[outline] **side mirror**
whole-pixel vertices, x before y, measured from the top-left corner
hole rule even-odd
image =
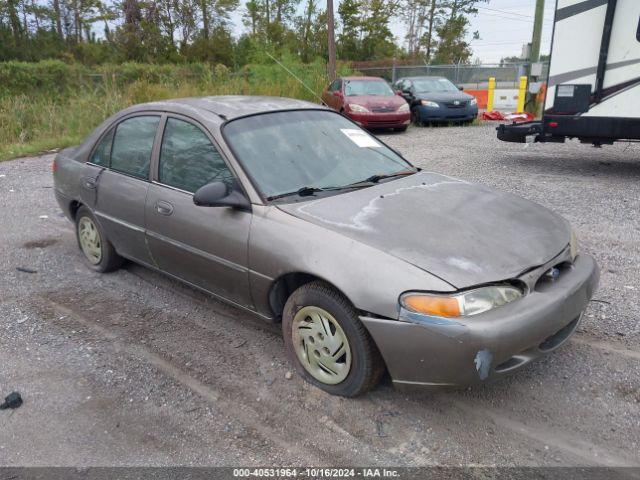
[[[396,90],[395,93],[396,95],[401,96],[403,95],[403,92],[400,90]]]
[[[236,189],[230,188],[223,182],[214,182],[203,186],[196,191],[193,196],[194,205],[208,207],[230,207],[242,210],[250,210],[250,203],[243,193]]]
[[[462,86],[458,86],[458,90],[461,91],[465,90],[464,89],[464,87]]]

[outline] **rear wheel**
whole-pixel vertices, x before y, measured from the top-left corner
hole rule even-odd
[[[307,381],[331,394],[350,397],[361,395],[377,385],[384,371],[384,364],[375,344],[359,319],[356,310],[344,296],[328,285],[318,280],[299,287],[289,298],[284,308],[282,325],[287,355],[300,375]]]
[[[87,265],[92,269],[99,272],[107,272],[115,270],[121,266],[123,262],[123,258],[118,255],[113,246],[108,240],[104,234],[95,218],[91,212],[87,207],[81,206],[76,213],[76,235],[79,246],[84,255]]]

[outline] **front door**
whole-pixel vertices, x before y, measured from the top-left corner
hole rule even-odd
[[[95,179],[96,202],[93,209],[97,218],[117,252],[123,256],[148,264],[152,263],[145,241],[144,229],[145,221],[145,201],[149,185],[149,171],[152,152],[160,115],[147,115],[131,117],[120,122],[115,129],[107,161],[102,160],[109,165]],[[101,144],[96,151],[100,150]]]
[[[236,179],[207,133],[199,126],[185,118],[167,117],[159,154],[156,180],[150,185],[146,202],[146,228],[147,242],[155,264],[164,271],[217,295],[245,307],[252,308],[248,277],[248,240],[252,214],[227,207],[198,207],[193,202],[193,193],[202,186],[215,181],[223,181],[231,185]]]
[[[329,88],[327,99],[325,102],[330,107],[334,109],[339,111],[341,107],[341,98],[338,96],[341,94],[342,86],[342,81],[339,79],[335,79],[332,83]]]

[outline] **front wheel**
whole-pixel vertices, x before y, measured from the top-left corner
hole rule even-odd
[[[418,109],[413,109],[411,112],[411,120],[414,125],[419,126],[425,126],[420,117],[420,113],[416,110]]]
[[[118,255],[113,246],[108,240],[94,216],[87,207],[82,206],[78,210],[75,217],[76,225],[76,235],[79,246],[85,257],[87,265],[92,269],[99,272],[109,272],[117,269],[123,264],[123,258]]]
[[[298,373],[307,381],[331,394],[349,397],[361,395],[377,385],[384,371],[384,364],[375,344],[359,319],[356,310],[344,296],[328,285],[318,280],[299,287],[289,298],[284,307],[282,326],[287,356],[294,365]]]

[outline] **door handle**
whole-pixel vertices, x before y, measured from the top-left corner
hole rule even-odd
[[[174,209],[173,210],[173,205],[168,202],[161,200],[160,200],[155,203],[155,207],[157,212],[162,215],[168,216],[172,214]]]
[[[97,179],[95,178],[89,177],[85,177],[83,180],[83,185],[86,189],[90,189],[91,190],[96,189],[97,183]]]

